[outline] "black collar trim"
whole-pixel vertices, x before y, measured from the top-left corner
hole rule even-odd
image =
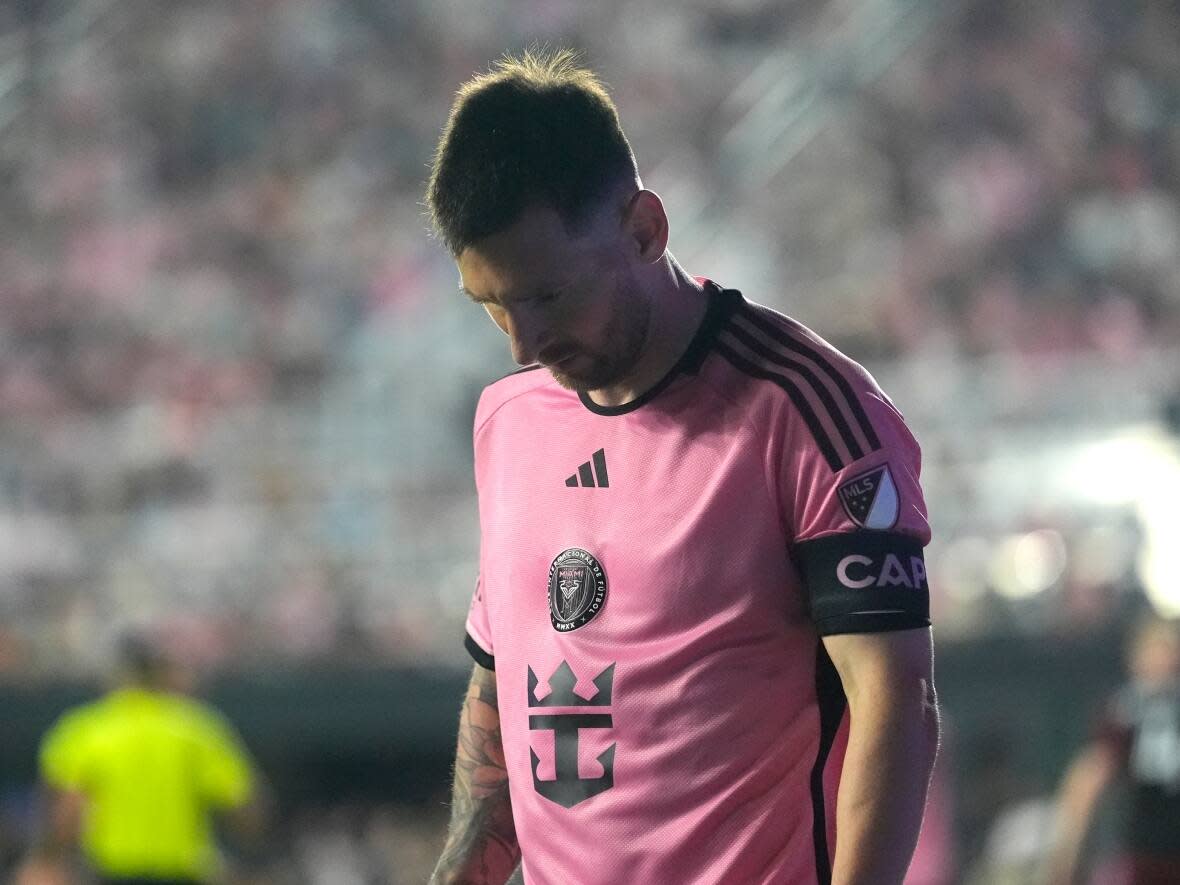
[[[606,406],[595,403],[585,391],[579,392],[579,399],[588,410],[601,416],[616,416],[635,411],[650,402],[671,384],[673,380],[681,374],[696,374],[713,347],[716,337],[731,315],[744,300],[740,292],[722,288],[710,280],[705,280],[704,287],[708,300],[705,314],[697,330],[684,353],[666,374],[650,388],[633,400],[617,406]]]

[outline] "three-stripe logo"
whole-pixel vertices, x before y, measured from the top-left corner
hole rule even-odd
[[[565,484],[568,487],[599,488],[609,488],[609,481],[604,449],[599,449],[592,456],[591,460],[580,465],[577,472],[566,479]]]

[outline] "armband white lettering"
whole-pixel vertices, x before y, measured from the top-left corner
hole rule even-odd
[[[855,563],[864,566],[872,566],[872,559],[866,556],[854,554],[843,557],[837,567],[837,577],[844,586],[853,589],[862,589],[870,586],[875,582],[875,578],[871,576],[859,579],[854,579],[849,576],[848,571],[849,566]]]

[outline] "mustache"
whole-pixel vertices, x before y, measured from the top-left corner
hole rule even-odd
[[[577,349],[571,348],[553,348],[543,352],[538,355],[538,362],[544,365],[553,365],[578,354]]]

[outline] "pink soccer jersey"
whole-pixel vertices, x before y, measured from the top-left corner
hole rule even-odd
[[[494,669],[513,811],[528,885],[749,885],[828,882],[835,845],[835,804],[847,727],[844,693],[819,638],[827,634],[917,628],[930,624],[922,548],[930,536],[919,481],[920,450],[892,404],[865,370],[799,324],[706,281],[710,307],[685,356],[659,384],[631,404],[610,409],[558,386],[545,369],[523,370],[489,385],[478,404],[474,436],[481,530],[480,575],[467,624],[467,647],[479,664]]]

